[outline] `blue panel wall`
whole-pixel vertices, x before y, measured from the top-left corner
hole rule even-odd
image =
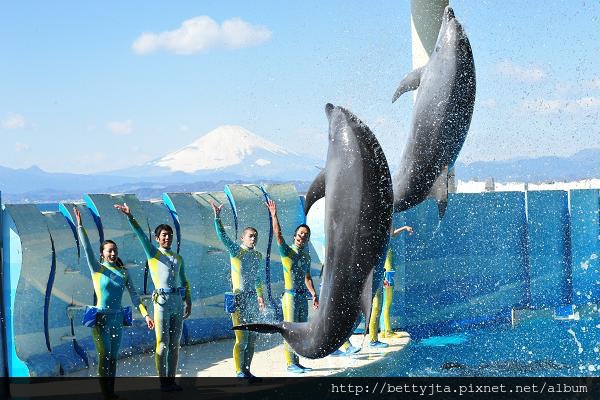
[[[534,308],[543,308],[554,307],[566,304],[570,301],[571,288],[570,283],[570,247],[569,224],[568,195],[566,191],[530,191],[527,195],[528,225],[528,248],[530,291],[530,306]]]
[[[444,220],[439,221],[436,205],[431,199],[395,217],[395,226],[408,225],[413,226],[415,232],[410,241],[406,242],[400,259],[404,276],[399,282],[402,286],[399,298],[403,326],[416,335],[427,334],[440,327],[484,322],[497,318],[509,318],[512,307],[523,307],[527,301],[527,281],[526,226],[524,192],[503,192],[499,193],[465,194],[451,194]]]
[[[75,334],[75,326],[81,324],[80,319],[75,319],[74,307],[80,307],[92,302],[93,292],[88,276],[80,273],[78,246],[72,229],[64,215],[57,212],[43,213],[45,218],[52,241],[52,247],[55,264],[54,276],[51,282],[51,296],[49,300],[48,323],[50,342],[52,353],[59,361],[63,372],[67,373],[87,367],[88,355],[77,342]],[[87,287],[87,292],[86,296],[80,297],[76,287]]]
[[[598,258],[600,254],[600,242],[599,189],[591,190],[570,190],[570,197],[572,255],[572,273],[573,303],[577,305],[585,305],[600,302],[600,266]]]
[[[5,283],[4,303],[7,322],[9,374],[13,376],[55,376],[60,374],[60,364],[50,353],[51,348],[48,335],[47,324],[44,317],[48,311],[49,300],[48,283],[52,276],[54,266],[49,232],[44,219],[34,204],[6,205],[4,212],[4,243],[5,247],[3,268]]]

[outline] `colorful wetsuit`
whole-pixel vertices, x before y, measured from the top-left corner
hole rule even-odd
[[[391,334],[392,330],[390,318],[390,312],[393,299],[393,289],[394,284],[393,280],[388,280],[389,285],[386,287],[384,287],[384,297],[382,315],[383,313],[383,331],[386,336]],[[393,255],[391,245],[388,250],[387,255],[384,266],[385,272],[387,273],[395,271],[392,262]]]
[[[138,307],[144,318],[148,313],[137,293],[131,281],[130,276],[126,268],[114,265],[106,261],[99,262],[95,257],[87,234],[84,228],[79,225],[78,230],[79,239],[85,253],[90,270],[97,300],[95,305],[98,309],[95,326],[91,330],[98,357],[98,373],[100,377],[115,377],[117,358],[121,340],[123,321],[122,296],[125,288],[127,288],[133,304]]]
[[[226,234],[220,218],[215,218],[215,229],[218,237],[225,246],[230,255],[232,289],[237,298],[236,311],[231,314],[233,326],[257,321],[258,314],[257,297],[263,297],[262,278],[262,254],[256,250],[236,243]],[[236,330],[235,335],[236,339],[233,350],[233,355],[236,374],[250,373],[250,366],[253,355],[256,338],[256,332]]]
[[[373,290],[374,288],[372,307],[370,319],[369,324],[369,334],[371,342],[378,342],[379,323],[378,323],[380,316],[382,304],[383,297],[382,290],[382,286],[384,275],[385,269],[384,264],[380,263],[375,267],[373,274]]]
[[[141,243],[147,258],[150,273],[155,289],[153,294],[154,308],[154,317],[156,340],[155,365],[159,377],[175,378],[178,356],[183,324],[183,313],[184,305],[179,289],[181,287],[185,288],[185,301],[191,301],[190,286],[185,273],[183,258],[178,254],[168,249],[158,248],[153,244],[135,219],[130,216],[128,220],[137,237]]]
[[[284,294],[282,300],[282,304],[284,321],[295,322],[306,322],[308,317],[308,302],[306,296],[307,290],[305,286],[305,276],[310,273],[311,258],[306,247],[299,249],[295,245],[289,246],[284,242],[278,246],[278,249],[283,267],[284,287]],[[295,365],[299,363],[299,358],[293,351],[287,343],[285,343],[285,354],[287,366]]]

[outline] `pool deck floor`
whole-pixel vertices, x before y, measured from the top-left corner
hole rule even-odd
[[[302,374],[289,373],[286,369],[282,340],[274,335],[263,336],[259,335],[256,344],[255,352],[251,366],[251,372],[255,375],[261,377],[319,377],[335,375],[351,368],[358,368],[378,361],[392,353],[402,350],[410,340],[408,333],[400,332],[398,338],[380,338],[381,341],[388,343],[389,347],[382,349],[368,347],[368,339],[363,340],[363,335],[353,335],[350,340],[353,346],[361,347],[360,351],[354,354],[346,356],[329,356],[319,359],[309,359],[301,358],[300,364],[314,369]],[[217,341],[182,347],[180,351],[179,366],[177,376],[194,377],[235,377],[235,372],[232,352],[234,339],[225,339]],[[117,368],[117,375],[125,377],[156,376],[153,352],[120,359]],[[97,377],[95,367],[70,374],[71,377]]]

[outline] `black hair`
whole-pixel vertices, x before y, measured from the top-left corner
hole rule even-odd
[[[154,231],[155,237],[159,237],[160,233],[164,230],[172,234],[173,234],[173,230],[171,226],[167,224],[161,224],[157,226]]]
[[[250,230],[255,232],[258,236],[258,232],[256,228],[249,226],[248,226],[244,228],[242,232],[242,236],[246,231]]]
[[[306,224],[302,224],[298,225],[294,233],[294,235],[295,237],[299,229],[303,227],[307,229],[310,237],[311,231],[310,227]]]
[[[118,253],[118,247],[114,241],[110,240],[105,240],[101,243],[100,248],[100,263],[104,260],[102,256],[103,251],[104,247],[108,244],[110,244],[114,245]],[[122,260],[118,257],[117,258],[115,264],[119,267],[124,267],[124,264]]]

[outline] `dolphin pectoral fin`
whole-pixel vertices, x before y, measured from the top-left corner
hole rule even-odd
[[[313,181],[310,186],[307,192],[306,197],[305,203],[304,210],[306,216],[312,205],[318,200],[325,196],[325,180],[326,170],[322,169],[317,176]]]
[[[365,318],[365,327],[364,334],[369,333],[369,325],[371,316],[373,300],[373,271],[371,271],[366,280],[361,295],[361,309]]]
[[[439,217],[441,219],[444,217],[448,201],[448,166],[446,166],[441,172],[435,181],[427,197],[430,198],[434,198],[437,202]]]
[[[392,99],[392,104],[404,93],[410,91],[415,90],[419,87],[421,78],[422,70],[423,72],[423,66],[414,70],[407,75],[400,83]]]
[[[252,331],[262,333],[283,333],[284,330],[282,326],[278,325],[269,324],[261,323],[255,323],[251,324],[246,324],[234,326],[230,329],[235,330],[239,330]]]

